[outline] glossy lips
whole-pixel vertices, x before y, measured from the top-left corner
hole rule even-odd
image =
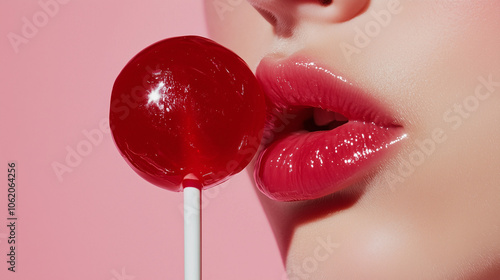
[[[269,142],[259,156],[257,161],[254,175],[258,188],[271,199],[282,201],[293,201],[319,198],[345,188],[360,178],[402,139],[406,137],[401,126],[374,100],[340,76],[336,75],[326,68],[304,58],[292,57],[285,60],[263,59],[257,70],[257,77],[269,99],[267,126],[264,140]]]

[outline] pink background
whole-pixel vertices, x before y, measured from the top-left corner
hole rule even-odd
[[[110,93],[114,80],[121,69],[132,56],[148,45],[167,37],[189,34],[206,35],[202,1],[169,0],[127,1],[61,1],[49,17],[37,1],[1,1],[0,80],[1,84],[0,121],[1,140],[0,145],[3,184],[0,188],[0,279],[94,279],[115,280],[182,279],[183,275],[182,195],[169,192],[148,184],[131,170],[116,150],[109,131],[102,131],[99,124],[108,117]],[[203,279],[282,279],[283,271],[278,251],[268,224],[246,172],[242,172],[223,186],[206,192],[203,213]],[[7,163],[10,159],[17,161],[17,244],[16,273],[7,271],[7,178]],[[33,15],[39,26],[16,51],[7,37],[14,32],[22,37],[23,17],[33,23]],[[66,162],[69,150],[79,150],[85,154],[78,160],[72,157],[71,166]],[[52,166],[58,162],[69,170],[58,177]],[[94,133],[94,144],[87,139],[85,132]],[[58,3],[53,0],[40,1]]]

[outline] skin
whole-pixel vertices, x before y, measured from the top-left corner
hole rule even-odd
[[[377,32],[366,46],[359,47],[354,44],[355,28],[363,29],[375,19],[373,12],[389,11],[388,0],[335,0],[327,6],[312,0],[285,0],[219,1],[207,0],[205,7],[210,35],[213,39],[235,51],[255,70],[261,58],[267,55],[287,56],[299,52],[329,66],[378,99],[390,109],[409,136],[395,153],[369,172],[362,180],[338,193],[313,201],[285,203],[273,201],[262,195],[260,197],[276,236],[290,279],[500,279],[500,35],[500,2],[491,0],[430,1],[400,0],[396,13],[391,13],[391,20]],[[401,171],[418,151],[425,157],[405,171]],[[340,46],[343,42],[358,48],[358,52],[347,56]],[[492,80],[489,90],[483,86],[475,97],[476,90],[481,84],[480,77]],[[433,149],[425,150],[415,144],[423,142],[436,144]],[[330,249],[325,249],[318,240],[330,242]],[[216,2],[226,5],[223,12],[215,7]]]

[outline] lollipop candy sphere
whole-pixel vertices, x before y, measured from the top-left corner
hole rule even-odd
[[[195,36],[187,36],[167,39],[156,43],[148,47],[135,56],[124,68],[116,79],[111,96],[110,124],[114,140],[123,157],[138,174],[155,185],[174,191],[182,191],[181,183],[188,174],[194,175],[203,188],[214,186],[240,171],[250,162],[259,145],[265,117],[265,105],[264,96],[253,74],[246,64],[233,52],[210,40]]]

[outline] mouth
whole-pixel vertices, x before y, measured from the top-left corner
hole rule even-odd
[[[406,137],[403,128],[389,112],[378,100],[327,68],[304,57],[293,56],[285,59],[264,58],[259,65],[256,75],[267,97],[268,107],[266,128],[264,134],[264,147],[260,152],[255,166],[254,177],[259,190],[273,200],[282,201],[294,201],[316,199],[344,189],[362,179],[392,151],[396,149],[398,143]]]

